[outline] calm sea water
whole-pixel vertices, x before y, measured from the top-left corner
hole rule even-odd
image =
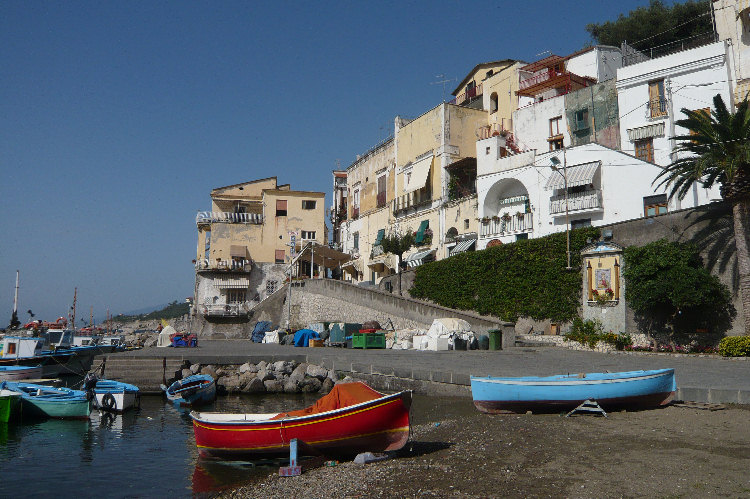
[[[30,421],[7,425],[0,423],[0,497],[84,497],[185,497],[251,483],[278,471],[279,463],[218,462],[200,460],[197,454],[189,411],[176,408],[160,396],[142,396],[141,410],[132,410],[122,415],[102,414],[93,410],[90,421],[58,420]],[[271,396],[235,396],[221,397],[212,405],[200,409],[206,411],[266,413],[305,407],[319,397],[309,395],[275,395]]]

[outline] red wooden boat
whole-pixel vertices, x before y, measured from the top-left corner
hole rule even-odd
[[[335,456],[350,456],[364,451],[381,452],[401,449],[407,442],[410,430],[409,413],[411,402],[411,390],[385,396],[360,382],[336,384],[331,392],[306,409],[278,414],[232,414],[191,412],[198,451],[202,457],[241,457],[258,459],[289,456],[289,444],[293,438],[308,444],[300,446],[300,451]]]

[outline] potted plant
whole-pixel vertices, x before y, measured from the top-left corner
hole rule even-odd
[[[500,219],[501,218],[497,215],[494,215],[492,218],[493,221],[498,222]]]
[[[509,222],[511,219],[510,213],[506,212],[501,217],[503,221]]]
[[[598,305],[602,306],[607,304],[607,302],[612,301],[614,297],[614,292],[611,288],[607,288],[606,290],[600,291],[596,289],[592,290],[593,301],[595,301]]]
[[[485,216],[480,219],[481,222],[485,224],[489,223],[490,219],[489,217]]]

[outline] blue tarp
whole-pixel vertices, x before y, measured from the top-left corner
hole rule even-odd
[[[294,347],[309,347],[309,339],[319,339],[320,337],[318,333],[309,329],[302,329],[294,332]]]
[[[269,321],[260,321],[256,323],[256,324],[251,337],[252,341],[257,343],[261,343],[265,336],[265,332],[270,331],[272,323]]]

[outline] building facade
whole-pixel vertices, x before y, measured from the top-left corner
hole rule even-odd
[[[731,64],[733,71],[729,74],[733,90],[732,94],[735,106],[750,95],[750,0],[713,0],[712,4],[717,34],[720,40],[727,41],[731,52]]]
[[[204,317],[243,317],[256,304],[282,286],[289,273],[291,252],[291,241],[294,236],[297,250],[305,241],[314,241],[320,244],[327,243],[325,221],[324,192],[292,191],[288,184],[278,186],[276,177],[217,188],[211,191],[212,211],[199,212],[196,217],[198,236],[197,256],[195,263],[195,313]],[[299,269],[310,274],[313,269]]]

